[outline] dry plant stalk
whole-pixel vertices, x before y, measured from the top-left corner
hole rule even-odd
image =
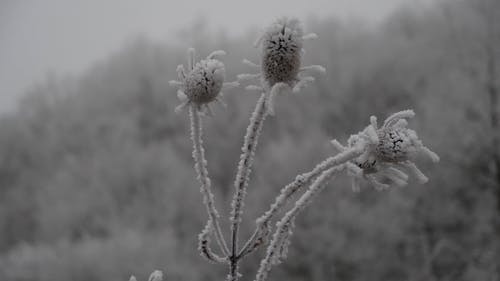
[[[255,43],[256,47],[260,46],[262,51],[260,65],[244,59],[245,64],[260,70],[259,74],[238,74],[238,82],[225,82],[225,66],[216,57],[226,54],[222,51],[212,52],[207,58],[195,63],[195,49],[189,49],[187,71],[181,64],[177,69],[179,81],[170,81],[171,85],[178,87],[178,96],[181,102],[175,111],[180,112],[183,108],[188,107],[191,124],[194,166],[209,219],[199,237],[199,249],[202,256],[212,262],[229,265],[228,281],[235,281],[239,279],[238,266],[242,259],[260,246],[267,244],[267,249],[256,275],[255,281],[265,281],[271,268],[285,259],[293,232],[294,222],[298,214],[308,206],[319,193],[335,176],[344,173],[351,177],[354,191],[360,190],[360,180],[365,180],[377,189],[385,189],[393,185],[402,186],[407,184],[409,173],[416,177],[418,182],[425,183],[428,179],[412,161],[417,153],[423,153],[436,163],[440,157],[422,144],[415,131],[407,128],[407,120],[415,115],[412,110],[406,110],[390,115],[379,129],[376,117],[372,116],[369,124],[365,129],[349,138],[346,147],[334,139],[332,143],[339,153],[324,160],[310,171],[296,176],[294,180],[283,188],[269,208],[256,221],[256,227],[252,235],[240,248],[239,237],[239,228],[254,158],[260,134],[267,116],[274,114],[274,102],[276,95],[286,92],[297,92],[315,79],[305,74],[311,71],[324,74],[324,67],[317,65],[301,67],[304,40],[317,38],[316,34],[304,35],[300,22],[296,19],[280,18],[266,29]],[[262,93],[250,118],[243,144],[234,184],[235,189],[230,211],[230,240],[226,241],[219,223],[220,218],[216,209],[203,146],[201,116],[213,114],[209,104],[214,101],[221,101],[223,88],[239,86],[242,81],[252,81],[258,83],[246,86],[247,90],[255,90]],[[274,218],[294,195],[300,192],[307,188],[283,217],[276,222],[274,233],[271,224]],[[150,280],[161,280],[162,272],[156,271],[151,275]],[[215,238],[218,247],[215,251],[210,245],[211,237]]]

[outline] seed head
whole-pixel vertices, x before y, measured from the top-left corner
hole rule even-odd
[[[381,161],[396,163],[408,160],[414,156],[423,145],[419,139],[415,131],[405,128],[381,128],[377,133],[379,140],[375,153]]]
[[[439,161],[438,155],[423,145],[422,141],[418,137],[416,132],[410,129],[406,128],[407,124],[406,119],[413,117],[415,113],[411,110],[406,110],[394,114],[387,118],[380,129],[377,125],[377,120],[373,115],[370,119],[371,123],[363,131],[351,136],[348,141],[348,147],[363,146],[364,153],[349,163],[348,167],[351,171],[351,175],[355,178],[365,178],[377,188],[382,189],[387,188],[391,184],[402,186],[407,184],[408,175],[399,169],[407,171],[414,175],[420,183],[425,183],[428,179],[417,167],[412,161],[418,153],[426,154],[434,163]],[[335,141],[334,145],[341,150],[347,149]],[[390,184],[383,183],[388,181]]]
[[[277,20],[264,31],[255,43],[255,47],[261,47],[262,51],[260,65],[245,59],[242,62],[253,68],[260,68],[260,72],[252,74],[242,74],[238,75],[238,81],[254,81],[259,79],[258,85],[248,85],[245,89],[255,91],[264,92],[268,94],[268,113],[272,115],[274,114],[273,104],[274,96],[279,93],[289,92],[289,90],[296,93],[314,81],[316,78],[306,75],[312,71],[323,75],[326,71],[324,67],[319,65],[313,65],[301,67],[301,59],[303,51],[303,40],[316,39],[317,35],[313,33],[304,35],[303,29],[299,20],[295,18],[288,18],[284,17]]]
[[[299,20],[294,18],[290,19],[286,18],[280,18],[268,27],[261,39],[262,47],[262,51],[261,68],[264,80],[271,86],[279,82],[289,83],[296,80],[301,64],[301,55],[303,43],[303,30]]]
[[[190,104],[195,106],[199,110],[203,110],[211,114],[211,110],[208,104],[214,101],[218,101],[224,104],[220,98],[222,94],[221,90],[225,88],[235,87],[240,84],[237,82],[224,82],[225,78],[225,68],[223,63],[214,57],[225,55],[225,52],[220,50],[212,52],[209,56],[195,64],[195,51],[191,47],[188,51],[188,70],[186,71],[183,65],[179,65],[177,69],[179,81],[175,80],[170,81],[170,85],[178,87],[177,95],[182,103],[174,110],[177,112],[181,111],[184,107]]]
[[[188,73],[184,81],[183,89],[189,101],[200,105],[215,101],[221,91],[224,82],[225,74],[225,69],[223,63],[214,59],[205,59],[207,60],[202,60],[196,64],[193,70]]]

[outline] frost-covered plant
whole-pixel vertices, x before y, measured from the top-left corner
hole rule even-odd
[[[279,93],[284,89],[289,88],[294,92],[298,92],[308,84],[314,81],[314,77],[306,75],[310,71],[316,72],[321,74],[325,73],[325,67],[318,65],[314,65],[301,67],[302,55],[304,51],[303,44],[305,40],[318,38],[316,34],[312,33],[305,35],[301,24],[298,19],[284,17],[277,20],[263,31],[255,43],[255,47],[261,47],[261,60],[260,65],[244,59],[244,63],[254,68],[260,68],[260,73],[252,74],[241,74],[237,76],[240,81],[254,81],[258,80],[258,84],[249,85],[245,88],[249,90],[264,91],[269,93],[268,104],[268,112],[274,115],[274,108],[273,103],[275,95]],[[273,86],[278,88],[273,90]]]
[[[238,75],[238,81],[259,81],[259,83],[247,86],[248,90],[258,90],[262,93],[251,116],[244,140],[234,182],[235,192],[231,203],[230,222],[230,240],[226,241],[219,222],[220,217],[216,208],[203,147],[201,113],[210,112],[209,102],[220,101],[221,91],[225,86],[237,86],[238,82],[224,83],[225,73],[224,64],[214,58],[225,53],[221,51],[215,51],[206,58],[195,64],[194,49],[188,49],[188,71],[182,65],[177,68],[180,81],[170,81],[171,84],[178,87],[178,95],[182,103],[176,109],[177,113],[185,107],[189,107],[194,165],[208,215],[208,220],[199,237],[199,249],[202,256],[212,262],[227,264],[229,268],[228,281],[235,281],[239,279],[238,266],[240,261],[259,247],[267,244],[267,249],[256,275],[255,281],[265,281],[272,266],[285,260],[297,215],[308,206],[319,193],[334,177],[344,172],[353,179],[353,189],[360,190],[360,179],[365,179],[377,189],[385,189],[392,185],[401,186],[406,185],[409,177],[406,172],[413,174],[420,183],[424,183],[428,180],[412,161],[419,152],[427,155],[435,162],[439,161],[439,157],[421,143],[415,131],[407,128],[407,119],[414,116],[414,112],[410,110],[401,111],[388,117],[379,129],[375,116],[370,117],[370,124],[362,131],[349,137],[346,147],[335,140],[331,142],[339,152],[318,164],[310,171],[296,176],[294,180],[283,188],[269,208],[256,221],[255,230],[248,240],[240,246],[239,239],[239,230],[245,197],[260,133],[267,116],[273,113],[273,101],[276,94],[290,90],[297,92],[308,83],[314,81],[313,77],[303,75],[308,71],[325,72],[324,68],[317,65],[301,67],[303,40],[317,38],[315,34],[304,35],[300,22],[296,19],[281,18],[266,29],[256,42],[256,46],[261,46],[262,50],[260,66],[244,59],[245,64],[261,69],[259,73]],[[304,191],[297,201],[276,223],[276,227],[272,229],[272,221],[286,205],[293,195]],[[161,272],[154,272],[149,281],[161,280]],[[216,240],[218,248],[214,250],[211,246],[212,237]]]
[[[378,190],[390,187],[392,183],[397,186],[407,185],[408,175],[401,170],[406,170],[416,176],[418,182],[425,183],[428,179],[416,166],[412,161],[418,152],[428,156],[434,163],[439,161],[438,155],[423,145],[417,136],[416,132],[408,128],[406,119],[415,116],[413,110],[405,110],[396,113],[387,118],[380,129],[377,125],[377,120],[376,116],[371,116],[369,125],[362,131],[350,137],[347,146],[341,145],[336,139],[331,142],[340,152],[335,156],[328,158],[317,166],[310,172],[297,176],[296,180],[282,189],[281,193],[267,212],[256,221],[261,225],[268,222],[271,217],[280,209],[291,195],[299,190],[305,183],[310,184],[308,190],[296,201],[294,206],[276,224],[276,228],[260,266],[255,281],[262,281],[266,279],[272,265],[280,263],[286,256],[287,250],[297,214],[310,204],[315,197],[333,177],[344,171],[353,178],[353,187],[357,192],[359,188],[358,178],[365,178]],[[379,180],[387,180],[387,183],[383,183]]]
[[[179,112],[186,106],[191,105],[195,107],[199,111],[206,112],[212,114],[209,103],[216,101],[224,104],[221,99],[223,89],[238,86],[238,82],[224,82],[225,78],[225,68],[223,63],[215,58],[226,54],[221,50],[214,51],[204,59],[195,63],[195,49],[188,49],[187,72],[183,65],[178,65],[177,70],[178,76],[180,81],[174,80],[168,82],[173,86],[178,87],[177,95],[181,103],[174,111]]]
[[[396,113],[388,117],[384,122],[381,128],[378,128],[376,116],[371,116],[369,125],[361,132],[349,138],[347,147],[343,146],[335,140],[331,142],[339,151],[343,151],[350,147],[361,145],[365,147],[363,154],[352,161],[348,167],[353,179],[353,188],[355,191],[359,190],[359,179],[365,179],[378,189],[387,189],[391,184],[402,186],[407,185],[408,175],[400,170],[405,170],[414,175],[419,183],[426,183],[428,179],[417,167],[412,161],[420,153],[427,155],[434,162],[438,162],[439,158],[437,154],[428,149],[419,139],[416,132],[406,127],[408,123],[406,119],[414,117],[415,113],[411,110],[405,110]]]

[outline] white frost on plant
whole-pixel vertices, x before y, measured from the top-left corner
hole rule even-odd
[[[334,139],[331,143],[341,152],[335,156],[324,161],[310,172],[298,176],[294,182],[284,188],[271,207],[264,215],[257,220],[257,225],[268,226],[268,221],[286,201],[289,196],[294,193],[303,185],[313,180],[308,189],[295,203],[292,209],[287,212],[276,224],[276,229],[266,251],[266,256],[262,260],[256,276],[255,281],[265,281],[272,266],[281,262],[286,256],[292,233],[294,220],[301,211],[306,208],[325,186],[332,177],[344,170],[353,178],[354,189],[359,189],[358,183],[360,179],[366,179],[378,189],[385,189],[391,184],[402,186],[407,184],[408,176],[402,169],[411,173],[422,183],[428,180],[426,176],[420,171],[412,161],[417,154],[421,153],[426,155],[434,162],[438,162],[440,157],[422,144],[415,131],[407,128],[408,123],[406,119],[411,118],[416,114],[411,110],[406,110],[394,114],[387,118],[379,129],[376,117],[372,116],[370,120],[370,125],[357,134],[351,136],[348,141],[348,146],[344,146]],[[258,238],[258,233],[253,235]]]
[[[364,152],[348,165],[349,173],[353,178],[353,189],[359,190],[359,179],[364,179],[371,183],[376,189],[386,189],[391,185],[402,186],[406,185],[408,181],[408,177],[407,172],[413,175],[419,183],[426,183],[428,179],[417,167],[413,162],[417,154],[423,154],[427,156],[434,162],[439,162],[439,156],[424,145],[417,135],[415,131],[407,128],[408,123],[407,119],[414,117],[415,113],[411,110],[405,110],[396,113],[388,117],[379,129],[376,117],[372,116],[370,119],[370,125],[366,127],[363,131],[351,136],[348,141],[348,146],[345,147],[335,140],[331,142],[338,150],[343,151],[351,147],[360,145],[364,147]]]
[[[363,147],[359,146],[354,146],[350,148],[346,148],[336,155],[326,159],[320,163],[310,171],[296,176],[296,178],[290,183],[281,189],[280,194],[275,199],[268,210],[256,220],[256,229],[250,239],[245,244],[241,251],[241,255],[246,255],[252,252],[265,241],[266,241],[270,232],[270,222],[273,218],[286,204],[293,195],[301,191],[305,187],[309,186],[319,176],[324,172],[331,169],[345,164],[363,153]]]
[[[232,228],[236,228],[241,219],[243,204],[246,193],[246,189],[249,183],[251,168],[253,164],[255,153],[262,128],[267,115],[266,106],[266,96],[262,94],[256,105],[256,107],[250,118],[250,123],[246,131],[243,145],[241,149],[242,151],[238,165],[236,178],[234,184],[236,192],[235,193],[231,205],[231,216]]]
[[[214,101],[218,101],[224,104],[221,99],[223,89],[232,88],[238,86],[239,82],[224,82],[225,78],[225,68],[223,63],[215,58],[226,54],[221,50],[214,51],[204,59],[195,64],[195,50],[189,47],[188,52],[187,72],[183,65],[178,65],[177,70],[179,80],[175,80],[169,81],[170,85],[178,88],[177,95],[181,103],[175,110],[177,113],[190,104],[195,105],[198,110],[211,115],[212,113],[209,103]]]
[[[280,263],[286,257],[294,225],[294,221],[298,214],[313,202],[313,200],[321,191],[331,179],[345,169],[345,164],[341,164],[322,172],[309,187],[307,191],[296,201],[292,209],[285,213],[285,214],[276,224],[276,229],[273,235],[272,239],[267,248],[265,257],[262,259],[254,281],[262,281],[266,280],[272,266]]]
[[[261,64],[256,64],[246,59],[242,62],[254,68],[260,67],[261,72],[256,74],[242,74],[238,76],[238,81],[243,81],[260,80],[260,85],[251,85],[246,88],[250,90],[257,90],[261,89],[269,93],[271,88],[278,83],[282,83],[288,86],[291,91],[298,92],[308,84],[316,80],[311,76],[305,74],[309,72],[314,72],[324,74],[326,69],[322,66],[316,65],[301,67],[304,40],[313,39],[317,38],[317,35],[313,33],[304,35],[302,25],[298,19],[282,17],[278,19],[265,30],[258,39],[255,44],[256,47],[261,47]],[[273,106],[268,107],[271,114],[273,111]]]
[[[189,107],[189,112],[191,123],[191,137],[193,145],[193,150],[192,155],[195,163],[194,168],[201,186],[200,185],[200,190],[203,196],[203,202],[206,208],[209,218],[208,225],[214,227],[214,234],[218,244],[224,254],[229,253],[228,249],[221,231],[220,226],[218,221],[219,215],[216,209],[215,202],[215,197],[211,189],[211,181],[208,174],[208,164],[205,155],[205,151],[203,147],[202,130],[202,126],[199,113],[195,108],[194,104]]]
[[[199,249],[201,255],[211,262],[227,263],[227,259],[221,257],[214,253],[212,249],[210,247],[210,235],[215,233],[214,232],[213,224],[212,220],[208,220],[206,225],[202,232],[198,235],[198,251]]]
[[[300,69],[301,63],[301,52],[303,44],[303,31],[302,26],[299,20],[295,18],[280,18],[269,26],[259,41],[262,48],[261,61],[261,70],[263,75],[263,79],[271,86],[278,82],[293,83],[296,79]]]
[[[159,270],[156,270],[152,273],[151,274],[148,280],[149,281],[162,281],[163,279],[163,272]]]

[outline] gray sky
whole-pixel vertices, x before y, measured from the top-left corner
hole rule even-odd
[[[231,35],[238,35],[251,27],[266,25],[279,16],[296,16],[303,19],[312,15],[319,17],[336,16],[344,19],[357,18],[375,22],[380,20],[402,3],[416,2],[416,0],[300,0],[248,0],[244,1],[234,0],[92,0],[0,0],[0,112],[12,110],[15,106],[17,97],[37,81],[42,81],[50,71],[58,75],[72,74],[77,75],[94,62],[119,49],[123,42],[142,33],[155,40],[166,41],[181,28],[188,25],[202,15],[210,25],[211,29],[224,29]]]

